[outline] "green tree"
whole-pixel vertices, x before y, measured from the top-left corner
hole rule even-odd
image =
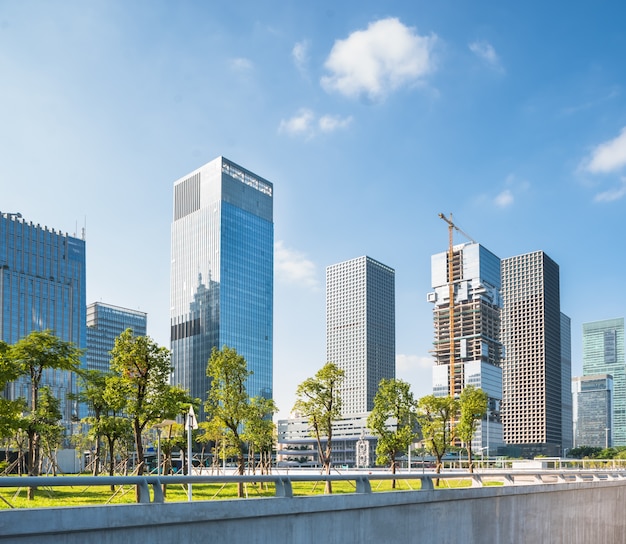
[[[27,424],[28,444],[28,473],[32,476],[39,475],[41,448],[41,429],[36,418],[42,412],[38,409],[40,396],[39,391],[45,370],[56,370],[72,372],[78,372],[80,368],[80,358],[83,352],[70,342],[61,340],[49,330],[43,331],[34,331],[6,349],[3,357],[8,366],[16,369],[19,376],[23,376],[28,380],[30,391],[30,397],[28,401],[30,413],[21,424]],[[28,498],[33,499],[35,490],[31,486],[28,493]]]
[[[274,400],[261,397],[256,397],[251,399],[250,404],[250,414],[243,437],[249,443],[249,459],[251,460],[252,472],[255,473],[256,466],[255,461],[255,456],[258,452],[261,474],[269,473],[269,469],[271,465],[271,458],[274,439],[275,426],[272,420],[272,415],[278,411]]]
[[[378,438],[376,449],[376,465],[390,465],[392,474],[396,474],[396,458],[399,453],[407,451],[414,439],[418,436],[417,409],[413,395],[410,390],[410,386],[407,382],[397,379],[382,379],[374,399],[374,406],[367,419],[367,426]],[[392,488],[395,488],[395,480],[392,480]]]
[[[296,393],[296,401],[294,409],[307,419],[310,427],[310,433],[316,440],[319,458],[326,474],[330,474],[332,459],[332,446],[333,422],[341,418],[341,399],[340,390],[344,380],[345,372],[333,363],[328,362],[317,372],[313,378],[308,378],[298,386]],[[326,481],[326,493],[332,493],[331,481]],[[322,443],[322,437],[326,438],[325,447]]]
[[[158,346],[149,336],[134,336],[132,329],[127,329],[116,339],[111,355],[110,367],[114,375],[107,380],[105,398],[112,406],[123,406],[123,411],[130,420],[134,436],[137,459],[137,474],[143,474],[145,463],[142,434],[147,427],[165,417],[172,417],[171,413],[164,413],[170,408],[177,405],[184,393],[180,388],[173,388],[167,383],[172,370],[170,359],[170,351],[166,348]],[[171,398],[172,394],[178,398],[174,402]]]
[[[47,457],[54,476],[56,476],[57,467],[56,458],[56,452],[58,448],[62,443],[65,427],[61,424],[62,414],[60,407],[60,401],[52,393],[48,386],[42,386],[39,390],[39,400],[36,414],[31,413],[30,417],[33,417],[34,423],[38,428],[38,432],[41,438],[41,446],[42,450]]]
[[[459,398],[460,412],[460,417],[456,427],[456,433],[458,437],[466,446],[467,450],[469,471],[473,473],[472,446],[472,439],[478,427],[478,424],[487,413],[488,399],[486,392],[473,386],[469,385],[463,389]],[[487,420],[486,425],[490,424]]]
[[[236,349],[225,346],[220,351],[214,346],[207,367],[207,374],[212,380],[205,407],[207,415],[215,421],[216,425],[223,427],[228,435],[228,441],[236,448],[238,473],[243,476],[245,469],[244,441],[242,437],[243,429],[251,416],[250,403],[245,384],[247,379],[252,373],[248,370],[245,358],[237,353]],[[243,483],[238,483],[238,495],[243,497]]]
[[[13,437],[17,431],[20,415],[25,409],[25,403],[24,399],[10,400],[0,396],[0,439],[7,439]],[[4,390],[5,386],[10,382],[16,379],[20,373],[18,364],[6,355],[9,349],[9,345],[0,340],[0,391]]]
[[[199,423],[199,428],[201,432],[198,436],[197,441],[202,444],[203,450],[209,444],[214,444],[211,450],[212,458],[212,469],[219,473],[220,462],[237,455],[237,449],[232,446],[228,431],[224,426],[222,422],[217,419],[211,419],[211,420]]]
[[[433,395],[428,395],[418,400],[418,420],[421,430],[425,447],[429,451],[436,457],[436,472],[440,473],[442,465],[442,458],[449,449],[453,442],[455,435],[454,419],[458,411],[458,401],[451,397],[437,397]]]
[[[590,457],[597,457],[602,450],[603,449],[599,447],[585,446],[579,446],[568,451],[567,457],[580,459]]]
[[[85,370],[79,377],[79,390],[78,394],[71,396],[81,404],[85,405],[90,415],[82,420],[89,425],[88,436],[94,442],[94,455],[92,461],[92,473],[94,476],[98,475],[102,462],[101,461],[102,457],[101,448],[102,443],[101,418],[109,414],[109,405],[105,398],[107,374],[101,372],[96,370]]]

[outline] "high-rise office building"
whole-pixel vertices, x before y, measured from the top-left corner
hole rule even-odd
[[[626,374],[624,338],[624,318],[616,318],[586,323],[583,324],[583,375],[588,376],[598,374],[608,374],[612,376],[614,388],[613,397],[612,442],[614,446],[626,446]]]
[[[115,340],[121,333],[130,328],[136,336],[145,336],[147,331],[147,313],[119,307],[99,302],[95,302],[87,306],[87,341],[86,364],[87,369],[103,372],[108,372],[110,367],[110,353],[115,344]]]
[[[395,270],[367,256],[364,256],[327,267],[326,274],[326,319],[327,361],[335,364],[346,372],[341,393],[343,415],[361,414],[372,410],[374,399],[381,379],[395,379]]]
[[[86,346],[85,240],[23,220],[20,213],[0,213],[0,339],[9,344],[13,344],[33,331],[51,330],[57,337],[82,349]],[[41,383],[48,386],[54,396],[61,401],[62,423],[69,429],[73,417],[78,417],[75,404],[67,395],[76,391],[75,377],[71,372],[56,370],[45,370]],[[7,385],[4,393],[8,399],[29,398],[28,380],[20,379]]]
[[[206,371],[212,348],[232,347],[246,359],[249,370],[253,372],[246,384],[248,395],[272,398],[273,292],[273,187],[271,183],[223,157],[214,160],[176,181],[174,185],[174,214],[171,232],[171,343],[174,384],[187,389],[193,397],[205,400],[210,386]]]
[[[504,439],[507,444],[516,446],[524,456],[537,454],[560,455],[563,443],[563,396],[562,377],[567,374],[562,349],[562,329],[569,321],[562,316],[560,309],[559,266],[542,251],[502,259],[502,341],[505,351],[503,362],[503,398],[502,415]]]
[[[566,315],[561,312],[561,406],[562,428],[562,442],[561,440],[562,453],[566,450],[570,450],[573,446],[573,403],[571,385],[572,378],[571,373],[571,319]]]
[[[593,447],[607,448],[613,445],[611,433],[613,405],[613,380],[611,375],[604,374],[579,377],[572,378],[574,447],[586,446]]]
[[[501,307],[500,284],[500,259],[479,243],[465,243],[452,247],[453,261],[449,263],[449,251],[433,255],[431,259],[431,287],[435,290],[428,294],[428,300],[433,303],[435,365],[433,369],[433,393],[437,396],[458,396],[468,384],[484,390],[488,396],[488,411],[474,437],[473,446],[476,452],[480,449],[489,452],[502,445],[502,427],[500,419],[500,406],[502,399],[502,372],[501,368],[502,346],[500,339],[500,313]],[[451,284],[453,296],[452,306],[450,302]]]

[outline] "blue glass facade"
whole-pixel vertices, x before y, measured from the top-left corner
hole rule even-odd
[[[612,425],[612,445],[617,446],[626,446],[626,366],[624,324],[624,318],[615,318],[583,324],[583,375],[588,376],[598,374],[609,374],[613,377],[614,395]]]
[[[613,380],[612,376],[604,374],[579,377],[572,378],[574,436],[574,447],[585,446],[607,448],[613,445],[611,432],[612,426],[613,398]]]
[[[11,345],[31,332],[49,329],[60,338],[82,348],[86,347],[85,240],[25,221],[15,214],[0,213],[0,338]],[[69,426],[72,415],[76,415],[74,405],[67,397],[68,393],[75,391],[75,377],[66,371],[45,371],[42,381],[60,401],[65,425]],[[19,380],[8,385],[4,393],[8,398],[29,397],[27,381]]]
[[[272,397],[273,291],[273,184],[220,156],[174,184],[174,215],[171,244],[171,337],[172,363],[174,368],[173,383],[189,390],[192,396],[205,400],[210,384],[205,372],[212,347],[230,346],[246,358],[248,369],[253,372],[246,385],[249,396]]]
[[[87,342],[86,365],[89,370],[95,370],[108,373],[110,365],[110,353],[115,344],[115,339],[124,331],[130,327],[136,336],[145,336],[147,331],[147,313],[123,308],[103,303],[97,302],[90,304],[87,308]]]

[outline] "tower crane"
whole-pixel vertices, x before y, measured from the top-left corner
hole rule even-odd
[[[455,366],[455,340],[454,336],[455,324],[454,299],[454,269],[453,232],[455,230],[470,240],[471,242],[476,243],[473,239],[459,228],[453,221],[452,212],[447,218],[443,213],[439,213],[439,217],[445,221],[448,225],[449,237],[448,260],[448,270],[449,302],[449,339],[450,343],[449,366],[449,394],[454,399],[456,386]]]

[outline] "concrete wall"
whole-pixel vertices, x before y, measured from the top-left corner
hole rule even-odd
[[[510,543],[588,544],[621,543],[626,542],[626,518],[624,514],[626,483],[619,481],[594,482],[421,491],[413,491],[288,498],[268,498],[202,502],[79,507],[59,509],[0,510],[0,539],[15,543],[55,543],[80,544],[91,542],[118,544],[142,542],[156,543],[161,542],[188,543],[216,541],[226,543],[315,543],[334,544],[384,542],[432,544],[463,543],[505,544]]]

